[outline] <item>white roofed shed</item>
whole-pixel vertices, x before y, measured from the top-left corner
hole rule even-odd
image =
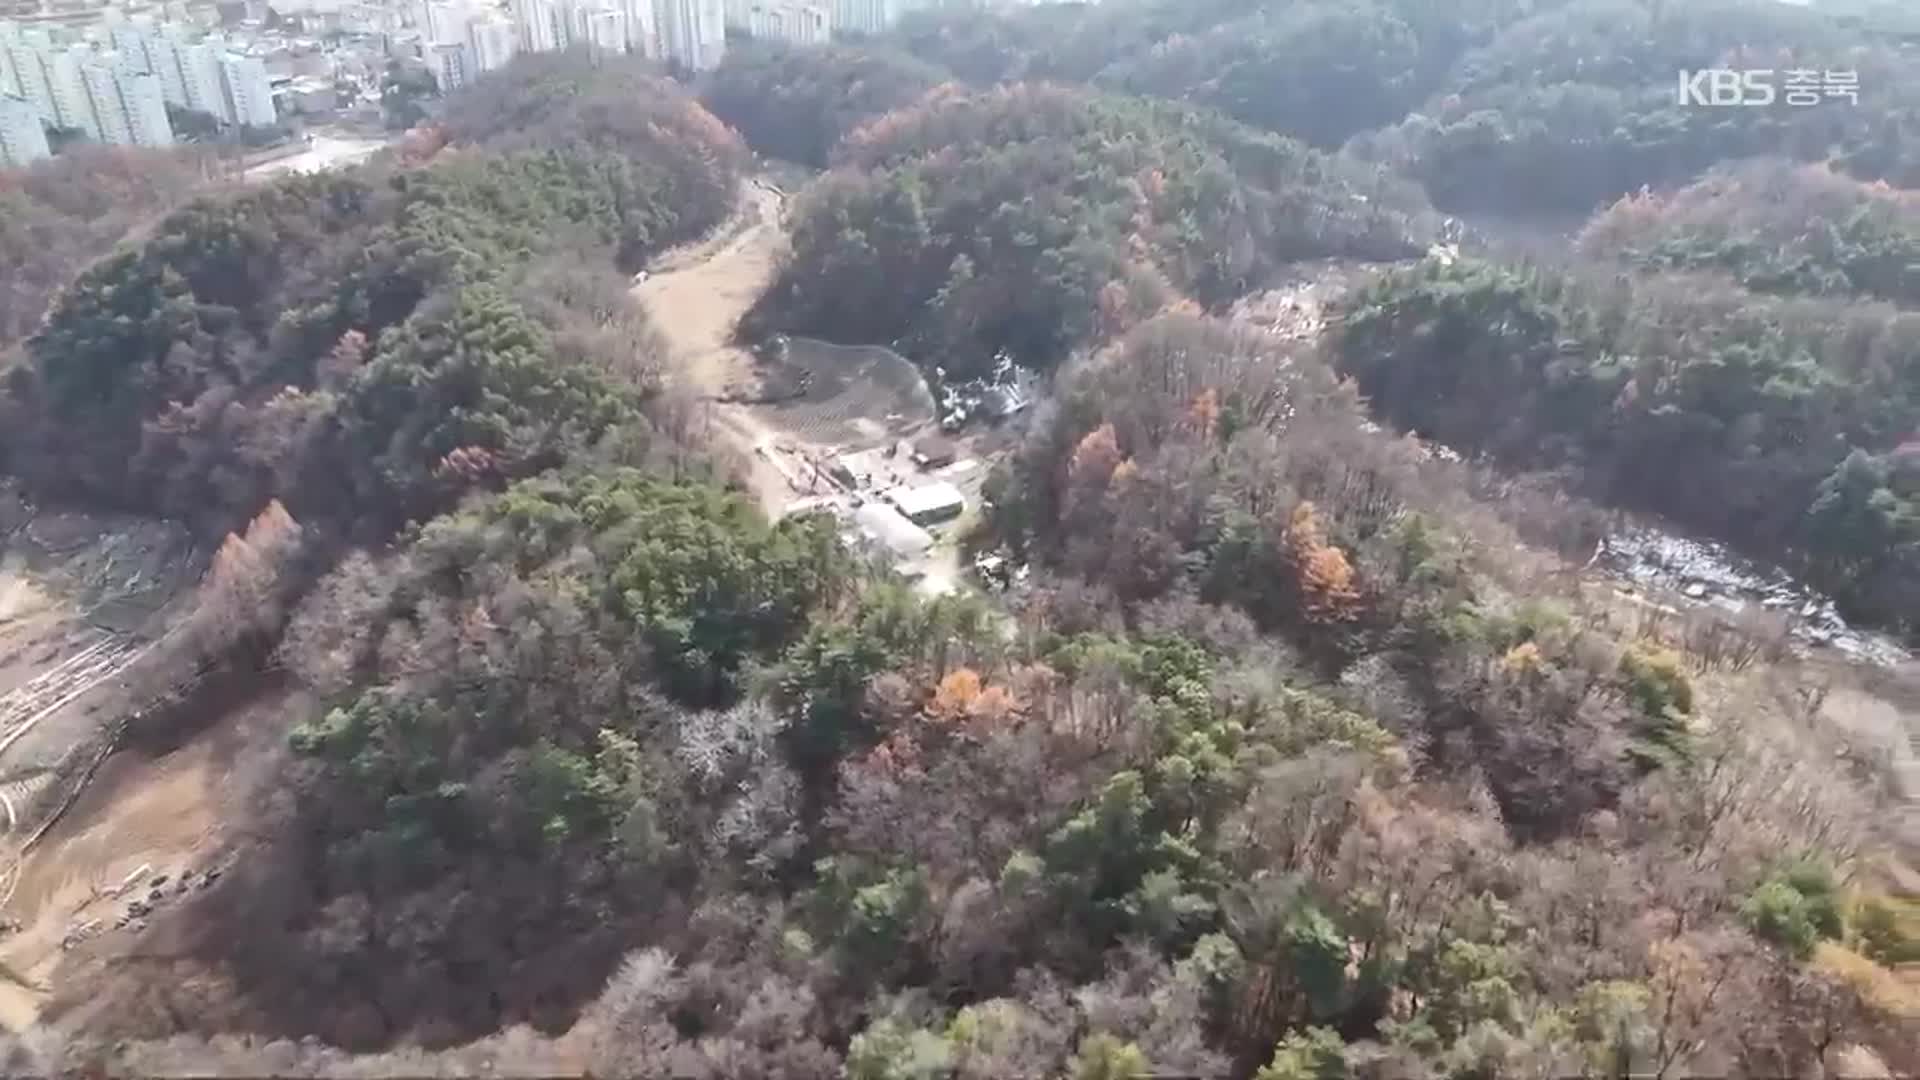
[[[942,481],[914,487],[895,488],[886,494],[885,499],[898,508],[899,512],[916,525],[923,526],[951,519],[960,515],[965,507],[965,499],[961,492],[950,483]]]

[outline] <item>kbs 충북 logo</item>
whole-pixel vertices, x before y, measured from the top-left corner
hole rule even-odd
[[[1678,103],[1683,106],[1730,107],[1766,107],[1783,101],[1786,105],[1800,107],[1817,105],[1826,100],[1842,100],[1850,104],[1859,104],[1859,79],[1857,71],[1799,69],[1703,69],[1678,72]]]

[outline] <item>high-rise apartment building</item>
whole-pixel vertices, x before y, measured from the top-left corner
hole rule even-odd
[[[591,0],[558,0],[557,8],[562,28],[560,33],[561,47],[585,46],[588,42],[588,17],[601,8]]]
[[[61,127],[78,130],[97,142],[103,139],[103,131],[94,110],[86,79],[81,69],[91,61],[92,49],[77,44],[55,51],[41,51],[39,57],[52,101],[56,123]]]
[[[555,0],[512,0],[511,13],[518,34],[521,51],[546,52],[566,47],[565,25],[560,18]]]
[[[658,14],[653,0],[619,0],[619,8],[624,15],[627,38],[627,51],[655,59],[662,55]]]
[[[879,34],[889,29],[904,11],[900,0],[831,0],[831,25],[835,33]]]
[[[468,66],[474,75],[498,69],[510,61],[517,50],[517,40],[514,25],[500,16],[488,16],[469,23],[467,29]]]
[[[608,51],[623,51],[668,60],[697,71],[717,66],[724,54],[726,17],[723,0],[511,0],[510,15],[520,52],[544,52],[578,46]],[[816,23],[827,18],[824,7]]]
[[[111,27],[109,37],[112,49],[121,59],[122,63],[150,74],[152,70],[148,55],[147,40],[151,35],[151,25],[145,22],[121,22]]]
[[[421,32],[423,41],[429,45],[436,45],[454,43],[464,44],[467,37],[467,27],[475,15],[464,5],[444,0],[427,0],[418,7],[415,27]]]
[[[180,78],[177,56],[176,38],[182,36],[177,27],[169,26],[150,33],[144,37],[143,44],[147,60],[148,71],[160,80],[167,103],[184,105],[184,86]]]
[[[725,54],[725,16],[722,0],[657,0],[663,58],[692,70],[709,70],[719,65]]]
[[[109,54],[98,54],[82,46],[76,46],[82,56],[77,66],[88,101],[88,111],[95,127],[91,133],[97,141],[115,145],[129,145],[133,141],[124,105],[120,97],[116,69],[119,57]]]
[[[467,66],[469,56],[467,46],[456,43],[431,44],[427,49],[425,58],[438,88],[444,93],[453,91],[467,84],[469,77]]]
[[[128,131],[133,145],[147,147],[164,147],[174,144],[174,134],[168,114],[162,81],[154,74],[124,74],[118,81],[118,89],[127,120]]]
[[[822,5],[801,0],[750,0],[746,30],[755,38],[780,41],[797,45],[825,44],[829,39],[831,24],[829,10]]]
[[[21,93],[11,47],[18,39],[19,31],[15,24],[7,20],[0,20],[0,96],[9,96],[20,97]]]
[[[22,32],[10,42],[0,39],[0,46],[9,54],[14,80],[14,95],[26,100],[45,123],[58,123],[58,115],[44,61],[44,55],[48,47],[42,35]]]
[[[585,9],[580,19],[581,37],[585,44],[597,54],[624,53],[627,49],[627,33],[624,14],[620,10],[609,8]]]
[[[831,10],[825,3],[805,3],[792,5],[794,20],[788,32],[793,35],[788,39],[803,45],[819,45],[829,43],[832,33]]]
[[[236,121],[225,87],[221,68],[222,48],[217,42],[202,41],[177,50],[187,108],[212,116],[222,123],[230,124]]]
[[[146,41],[150,69],[160,80],[165,102],[183,109],[189,105],[183,71],[183,53],[186,46],[184,35],[177,27],[169,25],[160,29]]]
[[[38,106],[24,99],[10,95],[0,95],[0,165],[22,167],[51,156]]]
[[[277,114],[272,99],[271,84],[263,61],[256,57],[228,53],[218,60],[221,79],[232,110],[232,122],[245,126],[272,127],[277,121]]]

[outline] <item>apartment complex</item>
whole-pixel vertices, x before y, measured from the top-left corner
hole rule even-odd
[[[721,63],[727,30],[798,45],[824,44],[840,29],[862,33],[881,33],[909,10],[931,6],[940,0],[507,0],[507,19],[491,13],[477,15],[472,0],[408,0],[406,22],[421,36],[423,52],[443,89],[502,65],[516,52],[547,52],[582,46],[597,52],[625,52],[663,60],[689,70],[708,70]],[[466,53],[458,61],[435,47],[463,41]]]
[[[832,0],[830,11],[831,26],[838,33],[879,34],[888,29],[903,11],[901,0]]]
[[[154,74],[146,44],[130,34],[115,32],[109,49],[98,49],[82,43],[59,45],[44,31],[0,22],[0,122],[5,130],[4,158],[9,165],[44,157],[48,147],[45,128],[73,130],[98,143],[156,147],[171,145],[175,138],[166,112],[167,94],[163,80]]]
[[[782,41],[798,45],[822,44],[834,35],[855,34],[875,35],[887,31],[907,12],[941,5],[945,0],[726,0],[727,27],[755,37]]]
[[[480,74],[503,66],[521,49],[516,23],[491,10],[483,10],[463,0],[408,0],[401,22],[417,35],[420,54],[442,92],[461,87]]]
[[[757,39],[781,41],[797,45],[825,44],[829,40],[834,26],[830,9],[823,4],[805,0],[726,0],[725,10],[727,28],[744,32]]]
[[[717,66],[724,54],[726,21],[721,0],[511,0],[511,15],[519,51],[543,52],[583,45],[596,51],[632,53],[671,62],[691,70],[706,70]]]
[[[89,42],[57,43],[46,30],[0,22],[0,51],[7,59],[0,71],[0,96],[24,102],[35,111],[44,126],[72,129],[99,143],[154,147],[172,145],[174,137],[168,106],[207,114],[221,124],[271,128],[278,120],[272,83],[263,59],[237,51],[219,34],[202,35],[176,23],[157,24],[143,15],[109,24]]]

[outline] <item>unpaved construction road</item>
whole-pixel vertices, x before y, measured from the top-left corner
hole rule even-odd
[[[794,496],[792,484],[773,459],[769,449],[781,437],[743,405],[720,400],[755,384],[753,356],[732,343],[736,324],[771,283],[786,243],[783,193],[764,180],[754,179],[744,184],[735,217],[709,238],[656,258],[645,279],[631,290],[670,347],[668,384],[701,402],[714,442],[742,459],[750,486],[768,512],[777,515]]]

